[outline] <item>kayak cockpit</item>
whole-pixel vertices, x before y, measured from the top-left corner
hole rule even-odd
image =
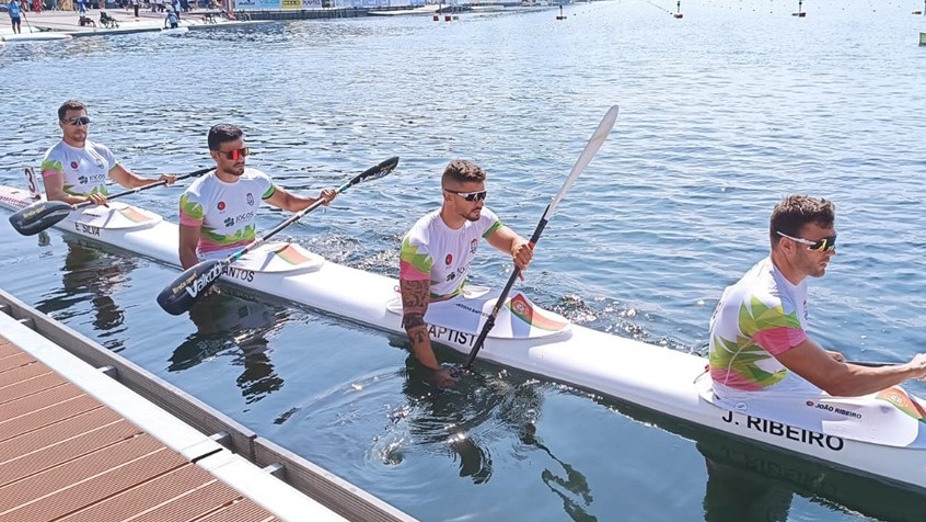
[[[749,419],[760,419],[779,423],[785,428],[795,428],[829,436],[869,443],[896,447],[926,449],[926,412],[922,400],[895,386],[874,394],[857,397],[834,397],[824,393],[813,395],[788,395],[748,398],[723,399],[715,395],[709,373],[705,371],[695,382],[701,400],[720,409],[744,415]]]

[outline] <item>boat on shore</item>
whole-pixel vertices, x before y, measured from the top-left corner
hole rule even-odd
[[[729,410],[715,403],[704,357],[605,333],[577,325],[532,303],[528,297],[516,291],[501,312],[479,355],[483,359],[562,382],[737,438],[777,448],[855,474],[871,477],[904,488],[926,493],[926,430],[924,426],[925,402],[897,387],[864,397],[844,398],[825,396],[793,397],[760,411],[745,407]],[[396,279],[333,263],[295,243],[267,243],[229,266],[221,281],[303,306],[333,314],[383,330],[405,335],[401,325],[401,303]],[[178,267],[178,227],[152,211],[111,201],[110,206],[74,211],[55,226],[65,232]],[[430,306],[426,317],[433,341],[467,354],[495,303],[496,293],[476,287],[460,297]],[[0,205],[16,212],[36,201],[28,191],[0,185]]]
[[[67,40],[73,38],[70,34],[61,32],[51,31],[40,31],[36,32],[13,34],[0,34],[0,41],[12,43],[21,42],[54,41]]]

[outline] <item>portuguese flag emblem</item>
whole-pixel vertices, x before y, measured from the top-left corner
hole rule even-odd
[[[542,311],[536,308],[525,298],[523,294],[519,293],[508,301],[508,306],[512,314],[516,316],[533,327],[549,331],[559,331],[566,327],[569,323],[544,315]]]
[[[883,400],[891,404],[908,415],[921,422],[925,422],[926,412],[922,406],[908,395],[905,391],[900,388],[895,386],[881,391],[876,395],[876,399]]]
[[[310,260],[302,254],[290,244],[286,245],[275,252],[275,255],[292,265],[299,265]]]

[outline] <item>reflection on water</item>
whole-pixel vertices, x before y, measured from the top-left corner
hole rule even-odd
[[[526,445],[534,447],[542,451],[561,466],[564,476],[551,469],[547,468],[541,473],[541,478],[551,491],[562,499],[564,510],[575,522],[588,522],[597,521],[597,518],[586,512],[591,506],[593,499],[588,482],[585,476],[569,464],[564,462],[555,456],[550,449],[538,440],[535,435],[536,429],[534,423],[525,425],[520,435],[521,442]]]
[[[102,343],[108,348],[117,352],[123,349],[125,340],[121,334],[124,330],[124,312],[117,304],[118,299],[112,297],[125,283],[129,274],[139,266],[137,260],[130,257],[106,254],[95,246],[91,246],[72,236],[65,236],[64,241],[68,249],[63,269],[61,291],[52,294],[36,303],[36,307],[43,312],[54,316],[60,319],[80,314],[81,304],[89,300],[92,315],[91,323],[94,329],[100,332],[100,337],[107,339]],[[39,236],[39,244],[50,241],[47,234]]]
[[[416,443],[425,447],[448,448],[453,452],[452,457],[459,462],[459,476],[470,478],[474,484],[481,484],[491,479],[493,468],[492,456],[489,450],[481,446],[473,433],[491,417],[505,412],[496,411],[505,395],[498,393],[486,393],[486,382],[482,379],[461,378],[452,389],[439,389],[431,385],[431,371],[418,364],[411,354],[406,360],[406,377],[402,390],[412,407],[410,416],[406,419],[408,428]]]
[[[926,499],[920,494],[873,479],[864,478],[776,451],[723,436],[707,436],[698,440],[696,447],[704,455],[709,475],[704,502],[705,520],[709,522],[735,522],[746,520],[787,521],[793,494],[815,500],[836,502],[848,510],[859,511],[871,517],[891,521],[922,521],[926,510]]]
[[[828,276],[812,284],[818,340],[858,359],[906,360],[923,343],[924,297],[922,186],[926,178],[921,107],[924,50],[914,40],[922,23],[897,1],[875,3],[816,0],[806,20],[790,17],[796,5],[770,0],[712,1],[689,4],[682,22],[644,2],[579,2],[564,24],[543,11],[498,17],[461,17],[460,23],[437,24],[425,17],[290,22],[251,33],[204,32],[174,39],[137,35],[6,46],[0,52],[1,90],[13,101],[0,132],[3,183],[22,186],[20,165],[36,166],[58,131],[54,110],[65,98],[81,97],[92,107],[94,135],[135,171],[150,173],[184,172],[206,164],[204,134],[215,122],[230,121],[244,127],[258,153],[253,163],[286,187],[311,194],[384,157],[401,155],[400,169],[387,181],[349,191],[335,208],[300,221],[286,231],[330,259],[394,276],[400,237],[420,214],[439,205],[439,172],[454,157],[473,157],[491,173],[492,207],[515,231],[528,232],[562,183],[607,105],[619,103],[623,112],[611,136],[570,192],[544,236],[525,285],[528,295],[586,325],[688,352],[705,347],[707,322],[721,291],[767,251],[767,217],[773,203],[788,192],[814,193],[836,200],[846,240]],[[520,440],[524,428],[496,417],[518,380],[505,387],[492,382],[463,393],[490,411],[465,410],[459,417],[441,417],[453,395],[413,400],[430,392],[421,382],[406,383],[405,352],[387,349],[387,341],[350,322],[316,321],[310,329],[292,320],[257,351],[256,373],[244,372],[248,357],[229,334],[199,335],[166,364],[193,326],[164,316],[152,299],[177,272],[147,263],[144,281],[134,271],[131,290],[108,293],[125,317],[110,338],[91,323],[117,325],[119,315],[85,286],[74,295],[61,288],[63,248],[38,249],[17,237],[22,264],[4,258],[0,286],[16,287],[33,304],[50,296],[74,301],[48,303],[68,325],[105,344],[119,338],[135,360],[150,369],[189,384],[204,402],[226,405],[228,414],[426,520],[460,519],[478,509],[478,520],[565,520],[563,496],[601,520],[698,520],[707,487],[703,458],[693,443],[609,414],[591,400],[564,400],[545,384],[533,387],[545,398],[536,437],[551,453]],[[881,517],[887,503],[870,494],[841,495],[829,470],[819,465],[812,476],[823,476],[815,490],[760,477],[746,496],[768,486],[790,492],[789,520],[840,521],[856,517],[846,509]],[[242,413],[239,377],[253,384],[276,372],[287,385]],[[499,287],[510,269],[503,255],[484,255],[473,264],[473,283]],[[175,221],[180,187],[137,194],[131,201]],[[554,456],[578,467],[589,480],[590,496]],[[325,340],[317,350],[304,350],[306,329]],[[259,228],[269,230],[281,216],[260,211]],[[637,437],[631,445],[605,436],[613,432]],[[631,469],[620,464],[650,461],[667,465]],[[10,227],[0,227],[0,239],[13,245]],[[713,481],[709,505],[724,499]],[[688,438],[707,443],[714,434],[697,433]],[[612,486],[609,478],[637,476]]]
[[[198,330],[189,336],[171,354],[168,372],[180,372],[189,369],[220,354],[234,355],[231,364],[242,366],[244,371],[235,379],[247,404],[251,404],[282,388],[284,383],[281,377],[277,374],[269,356],[270,349],[268,335],[287,321],[289,314],[286,310],[232,294],[233,290],[223,286],[223,293],[206,296],[191,308],[189,316]]]
[[[741,466],[743,463],[726,464],[729,460],[713,460],[706,451],[703,443],[699,442],[696,447],[705,455],[708,478],[703,506],[706,522],[738,522],[743,520],[777,522],[782,522],[787,520],[793,494],[793,488],[770,479]],[[726,448],[716,448],[723,452]]]
[[[585,476],[571,465],[559,459],[537,436],[536,424],[543,405],[540,382],[520,372],[501,369],[489,363],[481,364],[474,372],[461,372],[456,386],[449,389],[440,389],[430,385],[430,371],[419,364],[411,353],[406,360],[406,377],[402,391],[413,406],[407,419],[409,430],[417,445],[435,445],[440,448],[449,447],[459,462],[460,477],[470,477],[474,484],[488,483],[492,476],[492,455],[489,447],[508,434],[515,434],[516,453],[526,449],[541,451],[557,464],[544,468],[539,478],[552,493],[562,501],[565,513],[576,522],[589,522],[598,520],[587,512],[593,501],[589,484]],[[393,342],[398,345],[408,344],[397,338]]]
[[[788,521],[794,494],[834,510],[847,513],[857,512],[876,519],[888,521],[922,521],[926,508],[926,497],[917,492],[873,478],[834,468],[832,464],[817,462],[755,442],[750,442],[662,415],[643,408],[598,397],[597,401],[639,421],[655,425],[694,441],[698,451],[704,456],[708,477],[703,504],[705,522],[777,521]]]

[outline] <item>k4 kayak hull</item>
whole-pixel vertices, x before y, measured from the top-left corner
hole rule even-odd
[[[564,318],[535,305],[518,292],[510,300],[480,352],[480,358],[582,388],[735,437],[765,444],[828,463],[856,474],[874,477],[909,488],[926,490],[926,436],[916,412],[922,408],[920,400],[895,387],[888,397],[867,396],[862,398],[803,397],[778,413],[722,407],[713,400],[704,357],[615,336],[573,324]],[[398,280],[330,262],[296,244],[276,243],[265,245],[233,264],[221,279],[254,291],[402,335]],[[109,208],[76,212],[55,226],[61,230],[178,267],[178,227],[155,213],[113,202]],[[496,296],[490,292],[478,291],[430,307],[427,318],[433,340],[460,352],[468,354]],[[0,206],[16,211],[34,202],[26,191],[0,185]]]

